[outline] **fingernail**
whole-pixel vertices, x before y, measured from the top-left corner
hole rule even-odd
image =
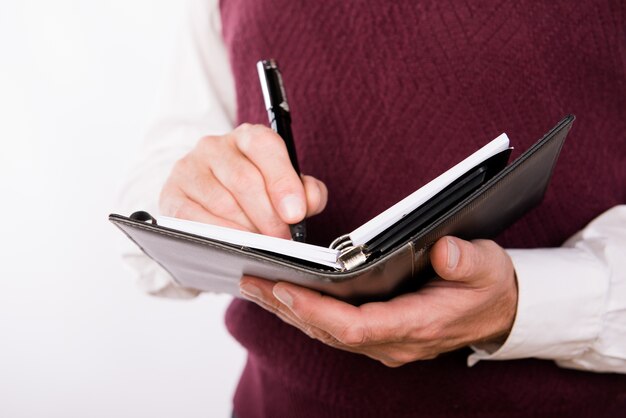
[[[244,284],[240,285],[240,293],[245,297],[249,299],[262,299],[262,293],[260,289],[256,286],[251,284]]]
[[[280,206],[280,210],[284,218],[288,221],[295,222],[303,218],[305,209],[303,205],[302,199],[295,195],[289,195],[282,199]]]
[[[460,251],[457,245],[452,239],[448,238],[447,243],[448,248],[447,251],[447,266],[449,269],[453,269],[457,266],[459,259],[460,255]]]
[[[273,294],[280,302],[289,307],[292,307],[293,302],[293,298],[291,294],[285,289],[284,288],[275,286],[273,289]]]

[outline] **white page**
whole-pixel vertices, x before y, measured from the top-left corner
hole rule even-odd
[[[506,134],[504,133],[465,159],[399,202],[378,215],[349,234],[350,238],[354,246],[361,245],[366,243],[390,227],[401,219],[433,197],[467,172],[498,153],[505,150],[509,147],[509,140]]]
[[[337,262],[339,251],[323,247],[265,235],[218,226],[163,216],[156,216],[157,225],[209,238],[238,246],[251,248],[268,251],[324,265],[335,268],[342,268]]]

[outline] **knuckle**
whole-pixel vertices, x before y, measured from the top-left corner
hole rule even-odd
[[[309,310],[305,310],[302,312],[300,312],[298,316],[302,322],[308,326],[313,322],[313,312]]]
[[[172,216],[172,214],[170,208],[172,198],[171,197],[169,193],[165,188],[161,193],[159,197],[159,209],[162,214],[166,216]]]
[[[253,125],[249,123],[243,123],[237,127],[232,133],[232,138],[236,140],[237,141],[242,140],[246,141],[253,135],[254,129],[254,125]]]
[[[252,149],[262,147],[269,141],[273,140],[277,135],[270,129],[262,125],[255,125],[247,123],[243,123],[232,133],[234,133],[233,137],[239,148],[243,151],[252,151]]]
[[[305,331],[307,335],[322,342],[327,345],[332,346],[337,346],[337,340],[328,333],[311,326],[307,326]]]
[[[391,359],[395,364],[402,365],[415,361],[416,357],[415,354],[407,351],[401,350],[403,351],[398,351],[394,353],[391,355]]]
[[[207,193],[206,200],[203,200],[203,206],[212,212],[225,218],[230,219],[239,216],[242,212],[242,210],[234,199],[229,194],[221,192],[215,192],[211,193]]]
[[[436,321],[431,318],[422,318],[417,324],[413,324],[410,333],[406,336],[410,340],[420,342],[422,343],[436,341],[440,340],[443,336],[442,326]]]
[[[392,360],[383,359],[379,361],[381,362],[381,363],[390,368],[397,368],[403,365],[402,363],[399,363]]]
[[[213,149],[214,147],[220,143],[220,138],[222,137],[212,136],[204,136],[198,140],[196,147],[196,149],[201,150],[201,151],[210,153]]]
[[[437,322],[433,322],[431,321],[423,326],[420,331],[420,340],[430,342],[442,340],[443,336],[442,326]]]
[[[272,147],[282,151],[283,150],[287,151],[284,142],[278,134],[270,129],[263,126],[258,132],[259,136],[262,140],[260,142],[262,146],[268,147]]]
[[[263,181],[261,177],[258,173],[251,169],[243,167],[239,167],[232,170],[229,177],[229,189],[230,189],[237,194],[242,194],[259,193],[263,186]]]
[[[262,135],[266,133],[270,133],[274,134],[274,131],[265,125],[245,123],[240,126],[242,126],[244,131],[248,132],[253,135]]]
[[[277,304],[278,303],[270,303],[272,302],[265,304],[266,309],[270,312],[280,317],[284,322],[291,323],[293,322],[289,317],[282,312]]]
[[[249,133],[255,135],[265,132],[275,132],[268,127],[264,125],[245,122],[237,127],[235,131],[240,132],[244,132]]]
[[[180,200],[175,200],[169,203],[168,208],[165,208],[168,213],[169,211],[169,216],[180,219],[187,219],[189,215],[190,210],[189,205]]]
[[[246,123],[241,125],[234,131],[231,137],[231,143],[240,149],[245,150],[250,147],[251,142],[251,125]]]
[[[429,352],[431,353],[425,353],[419,357],[419,360],[431,360],[437,358],[439,354],[434,352]]]
[[[499,245],[492,240],[487,240],[481,239],[483,240],[478,240],[474,241],[478,246],[483,248],[488,251],[494,251],[500,248]]]
[[[234,199],[233,199],[228,195],[224,193],[220,193],[211,200],[211,206],[225,214],[235,215],[243,211],[241,209],[239,206]]]
[[[482,261],[487,258],[490,258],[499,253],[501,248],[498,244],[493,241],[489,240],[478,240],[473,242],[475,245],[475,250],[473,251],[476,262]]]
[[[509,266],[509,256],[497,243],[491,240],[477,240],[473,242],[476,246],[474,261],[476,265],[476,268],[480,268],[482,272],[490,276],[500,277],[501,273],[507,271]]]
[[[436,344],[430,345],[424,344],[411,352],[413,358],[409,362],[426,360],[430,360],[436,358],[443,351],[440,346]]]
[[[422,340],[425,341],[432,342],[441,340],[442,336],[442,332],[440,328],[436,326],[428,326],[422,330],[421,337]]]
[[[186,214],[186,210],[181,209],[185,201],[180,195],[179,189],[173,185],[168,182],[164,187],[161,192],[159,196],[159,209],[162,214],[168,216],[179,218],[181,218],[181,212],[184,216],[183,210]]]
[[[268,181],[267,187],[269,192],[274,194],[283,195],[291,194],[295,192],[302,187],[300,183],[296,180],[290,176],[280,176],[275,178]]]
[[[367,342],[368,337],[364,326],[356,324],[353,324],[342,329],[338,336],[338,340],[347,346],[354,347],[362,345]]]
[[[265,220],[264,218],[264,223],[260,227],[263,233],[273,236],[281,236],[289,232],[288,228],[286,223],[285,223],[273,214],[269,214]]]
[[[189,155],[188,155],[181,158],[175,162],[174,167],[173,165],[172,173],[178,173],[176,174],[186,173],[190,171],[191,169],[192,163],[190,160]]]
[[[286,157],[286,147],[283,141],[277,133],[266,127],[262,126],[256,126],[251,131],[255,137],[254,146],[264,151],[270,155],[275,156],[283,152]]]
[[[325,340],[326,336],[318,330],[305,322],[304,322],[301,328],[302,331],[308,336],[313,339],[316,339],[325,342]]]

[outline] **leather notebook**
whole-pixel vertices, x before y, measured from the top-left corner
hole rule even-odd
[[[128,217],[111,213],[109,220],[125,233],[142,251],[165,269],[180,286],[206,291],[228,293],[239,296],[238,283],[242,275],[251,275],[277,281],[286,281],[305,286],[353,303],[371,300],[383,300],[403,292],[411,291],[435,275],[429,265],[429,249],[441,236],[452,235],[464,239],[493,238],[528,211],[540,203],[545,193],[562,146],[574,120],[574,115],[568,115],[513,162],[507,165],[510,152],[507,137],[505,150],[499,148],[470,168],[462,166],[463,172],[445,184],[436,179],[421,189],[424,202],[407,209],[405,202],[416,197],[412,195],[351,233],[335,240],[329,249],[260,235],[155,216],[139,211]],[[286,250],[279,250],[264,246],[268,242]],[[300,257],[302,252],[316,254],[314,258]],[[246,244],[242,244],[237,234],[242,235]],[[223,239],[222,232],[233,239]],[[397,211],[394,217],[385,212]],[[444,174],[449,175],[458,165]],[[472,162],[471,155],[464,163]]]

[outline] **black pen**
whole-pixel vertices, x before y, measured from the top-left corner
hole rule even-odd
[[[262,60],[257,63],[257,67],[266,109],[267,109],[270,127],[282,138],[286,145],[291,163],[298,176],[300,176],[300,171],[296,153],[295,145],[291,128],[291,120],[289,107],[282,78],[276,62],[272,59],[268,60]],[[303,220],[297,224],[289,225],[293,241],[306,242],[306,228],[305,221]]]

